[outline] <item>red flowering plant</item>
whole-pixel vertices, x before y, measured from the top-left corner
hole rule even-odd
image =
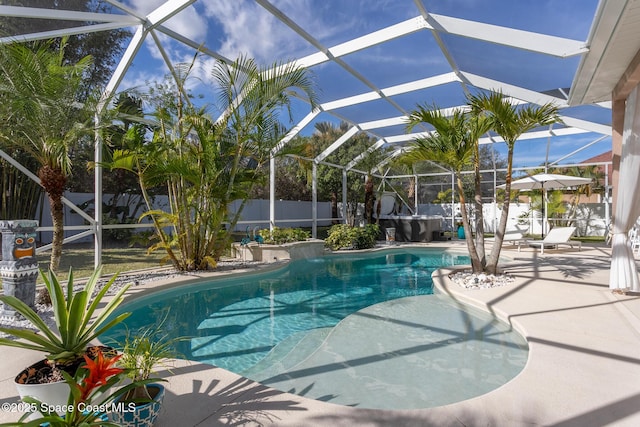
[[[43,425],[53,427],[80,427],[111,426],[118,427],[118,425],[107,421],[106,413],[114,410],[125,411],[129,409],[133,411],[133,407],[127,408],[125,404],[118,405],[115,401],[118,397],[139,386],[141,382],[135,382],[120,388],[109,394],[109,389],[116,386],[124,377],[125,370],[114,366],[122,356],[106,357],[99,350],[95,361],[85,355],[85,363],[77,372],[75,378],[63,371],[62,373],[70,387],[70,393],[67,405],[59,406],[49,405],[30,397],[25,397],[24,400],[33,411],[38,411],[43,415],[37,419],[25,421],[31,414],[27,413],[16,423],[1,424],[3,427],[16,426],[39,427]]]

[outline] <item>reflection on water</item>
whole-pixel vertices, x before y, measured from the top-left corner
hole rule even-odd
[[[178,350],[186,359],[209,363],[240,373],[250,368],[266,356],[278,343],[303,331],[331,327],[350,314],[380,302],[403,297],[432,293],[431,273],[437,268],[458,264],[469,264],[469,257],[424,249],[396,250],[365,254],[335,255],[309,260],[292,261],[285,269],[267,273],[214,281],[204,285],[200,284],[192,288],[182,288],[124,306],[120,311],[133,311],[131,317],[103,340],[123,335],[124,327],[133,330],[159,321],[169,312],[163,332],[176,336],[189,336],[192,340],[182,342]]]

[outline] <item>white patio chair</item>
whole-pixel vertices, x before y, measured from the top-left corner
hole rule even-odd
[[[540,247],[540,253],[544,255],[544,249],[557,249],[559,245],[567,245],[573,248],[574,244],[578,245],[578,250],[581,251],[581,241],[571,241],[570,238],[576,232],[576,227],[556,227],[551,229],[547,235],[543,240],[533,240],[526,242],[533,247]]]
[[[628,234],[629,240],[632,250],[635,256],[636,255],[640,253],[640,234],[638,231],[638,227],[634,226],[629,232]]]

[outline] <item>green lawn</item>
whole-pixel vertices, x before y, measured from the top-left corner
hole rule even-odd
[[[133,247],[112,245],[103,249],[102,256],[103,274],[114,274],[118,272],[128,271],[161,266],[160,261],[164,255],[163,251],[158,251],[148,255],[146,248],[138,247]],[[93,271],[94,267],[94,254],[93,245],[89,244],[81,245],[64,245],[63,250],[59,273],[60,278],[66,278],[69,268],[72,267],[74,272],[74,278],[82,278],[89,277]],[[44,270],[48,269],[50,252],[43,252],[37,256],[39,267]]]

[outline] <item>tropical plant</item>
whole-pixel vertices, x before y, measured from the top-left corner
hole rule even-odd
[[[366,249],[374,247],[381,230],[377,224],[367,224],[363,227],[356,227],[345,224],[336,224],[331,227],[328,232],[328,236],[325,240],[325,244],[332,250],[347,249]]]
[[[121,356],[107,357],[99,350],[94,360],[85,355],[85,364],[79,368],[74,377],[63,371],[64,378],[70,389],[69,398],[66,405],[62,408],[42,402],[30,396],[26,396],[22,399],[34,410],[24,414],[18,423],[1,424],[6,427],[13,426],[39,427],[45,425],[51,427],[105,427],[109,426],[118,427],[118,424],[107,421],[106,410],[115,408],[115,400],[135,387],[143,385],[150,381],[140,381],[129,384],[112,391],[122,381],[124,370],[115,366]],[[27,417],[33,417],[32,412],[40,412],[41,416],[26,421]]]
[[[573,220],[577,218],[578,208],[580,205],[580,200],[582,196],[589,197],[593,194],[602,194],[604,191],[603,179],[604,181],[604,172],[602,168],[598,166],[589,166],[585,167],[580,167],[562,168],[555,173],[593,179],[592,182],[588,184],[576,187],[572,192],[573,197],[571,199],[569,206],[569,213],[568,218]]]
[[[6,159],[0,159],[0,219],[5,219],[10,220],[18,218],[37,218],[37,209],[43,193],[41,186],[12,165]],[[30,170],[34,169],[37,166],[31,157],[18,148],[13,146],[0,138],[0,148],[13,159]],[[8,116],[0,112],[0,117],[6,117]],[[0,130],[6,127],[0,123]]]
[[[377,223],[380,219],[376,216],[374,220],[374,213],[375,195],[374,186],[379,179],[375,178],[374,177],[373,173],[376,167],[384,160],[387,150],[379,149],[371,151],[367,151],[362,159],[354,165],[364,170],[366,174],[364,189],[364,216],[365,222],[370,224]]]
[[[416,212],[415,200],[416,178],[414,174],[415,170],[415,162],[404,156],[398,156],[392,160],[391,164],[400,174],[405,175],[411,174],[404,188],[404,190],[406,197],[407,206],[411,214]]]
[[[498,92],[493,92],[489,94],[482,93],[468,96],[468,103],[474,115],[486,117],[490,120],[492,129],[504,140],[507,147],[507,170],[505,178],[505,194],[510,194],[512,178],[514,146],[517,140],[524,133],[537,127],[562,122],[558,113],[558,107],[550,103],[538,106],[531,104],[520,106],[513,105],[508,98]],[[495,241],[484,269],[492,274],[496,272],[509,213],[509,198],[506,198],[503,204],[500,220],[495,235]]]
[[[143,404],[148,402],[152,399],[146,381],[151,379],[152,375],[158,367],[170,367],[167,359],[176,358],[178,354],[174,347],[176,343],[187,338],[170,338],[168,334],[162,332],[168,313],[160,323],[139,330],[135,332],[127,331],[123,342],[118,345],[121,349],[121,358],[118,365],[125,369],[125,374],[135,383],[142,383],[122,395],[122,401]]]
[[[534,190],[530,192],[530,199],[531,201],[530,206],[531,210],[540,212],[541,214],[544,212],[543,224],[547,223],[549,218],[553,218],[558,219],[563,217],[567,210],[566,204],[563,199],[564,193],[560,190],[543,191],[541,190]],[[546,193],[546,200],[542,199]],[[550,227],[557,224],[554,222]],[[549,231],[546,227],[544,230]]]
[[[367,195],[367,201],[372,200],[374,183],[370,181],[366,185],[361,178],[363,172],[371,177],[373,169],[383,158],[382,150],[376,150],[369,153],[353,166],[361,172],[347,171],[347,184],[346,188],[347,198],[347,222],[351,225],[355,224],[359,204],[364,201],[363,196]],[[332,211],[332,218],[338,218],[338,200],[340,200],[343,189],[343,169],[321,164],[318,167],[317,177],[318,195],[319,199],[331,201]],[[362,153],[367,152],[376,140],[362,132],[358,132],[350,140],[339,147],[325,159],[329,163],[345,165]],[[315,124],[315,131],[311,137],[312,145],[315,149],[313,156],[317,156],[348,131],[350,125],[343,121],[337,126],[329,122],[320,122]],[[366,211],[365,216],[373,211],[373,207],[370,203],[370,209]]]
[[[109,317],[121,302],[129,285],[123,286],[97,314],[97,310],[103,303],[103,299],[114,283],[117,275],[113,276],[106,284],[99,289],[97,287],[102,268],[97,268],[81,291],[74,291],[73,272],[70,268],[66,290],[51,269],[47,275],[41,272],[44,284],[51,297],[56,328],[49,327],[30,306],[12,296],[0,295],[0,301],[27,319],[38,332],[10,327],[0,327],[0,332],[12,335],[21,339],[0,338],[0,345],[9,346],[44,352],[51,365],[55,368],[65,369],[65,366],[73,366],[84,354],[90,343],[103,333],[126,318],[131,313],[123,313],[110,320]]]
[[[0,98],[8,115],[4,120],[0,138],[15,147],[19,147],[36,161],[39,180],[49,199],[53,228],[53,235],[50,268],[55,271],[59,265],[64,237],[62,196],[71,171],[70,151],[81,135],[93,128],[94,110],[88,102],[78,102],[86,72],[91,66],[93,60],[88,55],[72,64],[64,62],[64,39],[58,51],[51,51],[49,43],[36,44],[32,48],[25,44],[15,43],[0,45],[0,72],[2,79],[0,86]]]
[[[265,229],[259,230],[259,235],[264,239],[264,243],[269,244],[277,244],[277,245],[307,240],[310,236],[310,233],[300,228],[287,228],[273,227],[273,230]]]
[[[419,105],[417,109],[410,113],[407,127],[408,132],[420,123],[430,123],[436,131],[427,136],[415,139],[409,146],[404,156],[412,162],[430,160],[446,166],[456,173],[457,189],[466,242],[474,272],[483,271],[484,263],[484,246],[482,230],[483,219],[482,214],[478,146],[479,137],[489,130],[490,123],[486,118],[466,112],[461,109],[455,109],[450,116],[445,116],[436,106]],[[475,242],[471,230],[465,195],[465,190],[461,172],[472,166],[475,173],[475,190],[476,222],[475,226],[476,236]]]
[[[266,174],[265,166],[274,148],[285,134],[286,129],[279,119],[281,111],[289,111],[293,91],[303,92],[310,100],[312,108],[317,104],[313,84],[307,71],[294,65],[275,64],[270,69],[259,67],[252,59],[241,57],[231,65],[218,61],[211,74],[218,92],[216,110],[224,113],[216,120],[208,115],[205,108],[197,108],[191,104],[185,87],[194,63],[178,66],[174,85],[166,85],[148,95],[154,107],[154,121],[152,143],[139,142],[135,147],[114,151],[112,163],[105,165],[111,169],[126,169],[136,174],[148,209],[144,216],[152,219],[159,242],[149,250],[165,250],[169,259],[178,270],[198,270],[213,267],[230,244],[230,235],[227,230],[234,229],[253,186],[264,181]],[[169,198],[169,209],[165,211],[152,208],[148,188],[165,184]],[[230,217],[229,206],[236,200],[240,200],[240,205]]]

